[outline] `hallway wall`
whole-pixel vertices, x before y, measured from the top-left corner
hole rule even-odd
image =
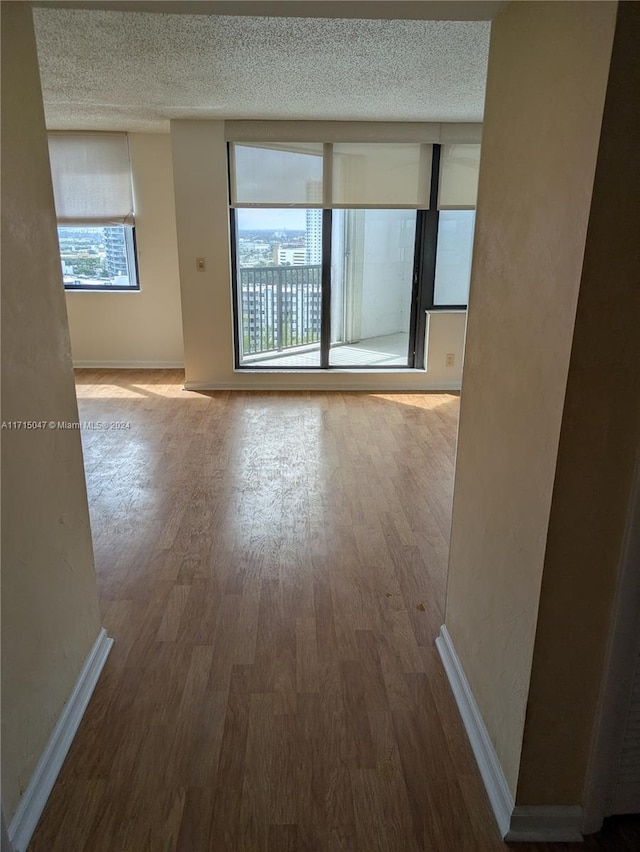
[[[463,383],[451,537],[446,623],[514,798],[518,780],[548,526],[566,388],[616,14],[616,3],[510,3],[494,22],[492,29]]]
[[[625,529],[636,459],[640,453],[640,256],[637,239],[640,228],[640,122],[640,68],[637,51],[640,40],[640,4],[620,2],[604,113],[576,316],[545,557],[517,801],[523,805],[581,801],[586,778]]]
[[[78,429],[3,429],[2,528],[2,806],[9,823],[99,631],[100,621],[80,436]],[[43,110],[30,5],[15,3],[2,3],[2,418],[4,422],[47,421],[77,422],[78,416],[57,237]]]

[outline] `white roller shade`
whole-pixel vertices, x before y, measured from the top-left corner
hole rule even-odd
[[[480,154],[480,145],[462,144],[443,145],[441,153],[438,209],[462,209],[476,207]]]
[[[232,161],[232,204],[239,206],[264,206],[321,207],[323,199],[322,187],[323,175],[323,143],[307,143],[275,144],[234,145]]]
[[[332,207],[353,206],[428,208],[429,198],[432,146],[428,144],[406,143],[333,143]]]
[[[67,225],[100,224],[134,224],[134,207],[127,135],[123,133],[51,133],[49,137],[49,149],[56,211],[58,223]]]

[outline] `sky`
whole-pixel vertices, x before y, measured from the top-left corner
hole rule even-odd
[[[263,229],[267,230],[306,230],[305,209],[287,208],[268,209],[260,208],[245,209],[237,209],[238,231]]]

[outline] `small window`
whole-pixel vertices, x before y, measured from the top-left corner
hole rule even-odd
[[[58,226],[58,232],[64,287],[70,290],[124,290],[139,289],[135,256],[135,235],[133,226],[113,225],[100,227],[90,226]]]
[[[49,149],[64,285],[67,290],[139,290],[136,261],[134,204],[127,134],[120,133],[72,133],[54,132],[49,135]]]
[[[466,308],[468,301],[475,220],[475,210],[446,210],[439,213],[433,308]]]

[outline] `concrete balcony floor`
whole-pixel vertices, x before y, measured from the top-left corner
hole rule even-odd
[[[363,339],[355,343],[343,344],[332,344],[330,352],[330,366],[339,367],[407,367],[408,333],[397,333]],[[254,367],[278,369],[287,368],[320,368],[320,349],[318,343],[308,346],[292,348],[282,352],[249,356],[245,357],[242,362],[242,367]]]

